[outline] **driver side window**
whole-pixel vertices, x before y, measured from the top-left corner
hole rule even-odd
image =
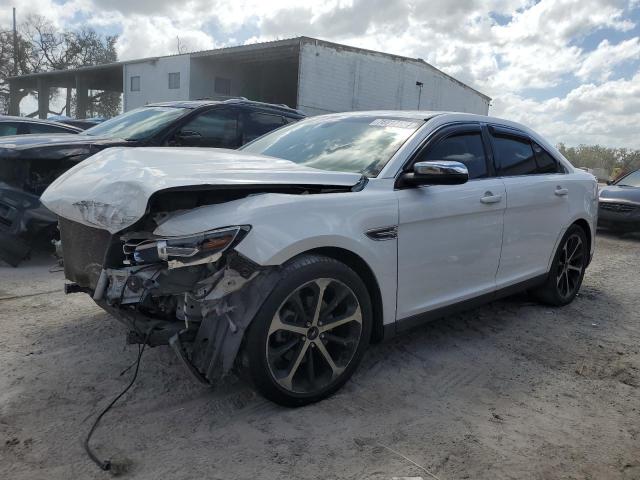
[[[479,132],[466,132],[452,135],[442,139],[426,151],[418,161],[435,161],[439,160],[456,161],[462,163],[467,167],[469,174],[469,179],[486,178],[488,175],[487,165],[481,133]]]
[[[211,147],[220,148],[236,148],[239,146],[238,123],[238,112],[231,110],[219,110],[214,109],[203,113],[191,120],[181,128],[175,137],[177,144],[185,146]]]

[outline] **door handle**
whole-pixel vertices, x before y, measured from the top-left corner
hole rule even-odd
[[[559,186],[557,188],[556,186],[555,192],[554,192],[556,196],[565,196],[568,194],[568,190],[567,188],[563,188]]]
[[[490,192],[485,192],[485,195],[480,199],[481,203],[486,204],[490,204],[499,203],[502,199],[502,195],[495,195]]]

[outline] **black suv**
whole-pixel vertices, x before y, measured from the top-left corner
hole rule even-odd
[[[0,137],[0,257],[14,265],[28,255],[33,238],[53,239],[57,221],[56,217],[39,203],[39,196],[54,179],[79,162],[103,149],[115,146],[184,146],[230,148],[234,149],[274,129],[304,118],[304,114],[286,106],[269,104],[241,99],[231,99],[222,101],[201,100],[195,101],[179,101],[151,104],[122,114],[75,135],[53,134]]]

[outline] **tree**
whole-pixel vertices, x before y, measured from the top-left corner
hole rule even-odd
[[[101,36],[92,28],[85,28],[75,31],[60,32],[44,16],[32,15],[19,28],[19,65],[18,74],[22,74],[75,68],[117,61],[116,45],[118,36]],[[0,108],[5,111],[8,109],[9,89],[7,78],[13,75],[13,45],[11,32],[1,32],[0,38]],[[88,109],[92,114],[111,117],[120,112],[120,94],[116,92],[90,92]],[[71,107],[76,102],[68,89],[64,108],[60,113],[65,112],[70,115]],[[19,92],[20,99],[34,92],[27,90]],[[55,98],[58,94],[57,89],[51,89],[51,97]]]
[[[20,75],[34,72],[32,66],[33,64],[31,46],[20,33],[18,36],[17,68],[15,69],[13,33],[11,30],[0,31],[0,112],[6,112],[9,108],[9,100],[10,96],[8,78],[14,75],[15,70]],[[21,100],[32,92],[28,90],[23,89],[17,92],[19,100]]]
[[[640,168],[640,150],[621,148],[615,148],[605,147],[598,145],[580,145],[576,147],[567,147],[560,142],[558,149],[572,164],[578,167],[585,167],[593,169],[602,168],[609,176],[618,176],[619,172],[624,173]]]
[[[116,43],[118,38],[117,36],[108,36],[102,39],[93,29],[86,29],[75,33],[73,41],[77,50],[83,54],[77,59],[75,67],[108,63],[117,61]],[[96,116],[110,118],[120,113],[121,101],[121,96],[119,92],[105,91],[93,91],[89,94],[87,116],[92,117]],[[75,95],[71,101],[75,111],[76,100]]]

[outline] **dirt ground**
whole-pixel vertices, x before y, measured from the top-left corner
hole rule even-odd
[[[640,237],[600,236],[595,257],[579,296],[573,304],[560,310],[540,306],[519,295],[469,313],[442,319],[388,343],[372,347],[353,379],[334,398],[297,410],[281,408],[257,396],[245,382],[232,378],[212,390],[191,384],[169,348],[148,349],[144,356],[138,383],[105,419],[92,441],[101,456],[128,464],[127,479],[390,479],[394,477],[466,479],[640,479]],[[130,373],[118,374],[134,360],[138,348],[124,345],[124,328],[93,304],[86,295],[62,295],[63,274],[48,272],[53,260],[42,257],[16,269],[0,266],[0,479],[106,479],[111,474],[99,471],[86,457],[80,444],[97,412],[127,384]]]

